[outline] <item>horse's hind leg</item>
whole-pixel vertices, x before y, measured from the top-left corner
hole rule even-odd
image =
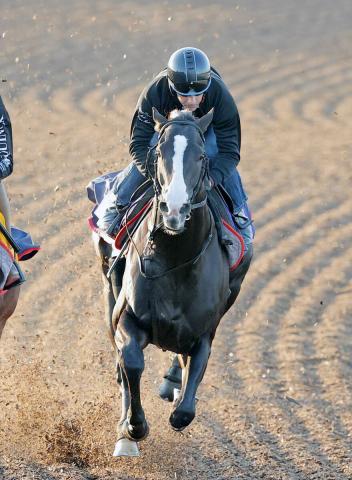
[[[171,366],[164,376],[164,379],[162,383],[159,388],[159,396],[164,400],[171,402],[174,400],[174,390],[177,389],[179,390],[181,388],[182,376],[182,370],[177,355],[175,355],[172,362]]]
[[[195,416],[196,392],[205,372],[210,353],[211,345],[210,335],[202,337],[193,349],[188,360],[184,377],[182,383],[182,389],[179,397],[176,403],[176,407],[172,413],[169,420],[172,427],[176,430],[182,430],[191,423]]]
[[[138,441],[143,440],[147,435],[149,430],[141,403],[140,394],[140,381],[142,373],[144,369],[144,360],[143,349],[148,343],[147,334],[136,326],[136,320],[129,315],[125,310],[119,321],[115,337],[117,346],[119,353],[119,363],[122,375],[122,382],[124,388],[128,388],[129,398],[129,407],[125,422],[119,430],[120,436],[131,440]],[[126,409],[127,403],[122,408]]]

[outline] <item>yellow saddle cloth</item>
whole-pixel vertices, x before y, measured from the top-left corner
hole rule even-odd
[[[14,251],[12,247],[9,243],[5,236],[0,232],[0,247],[6,250],[12,259],[13,260],[18,260],[17,255]],[[4,216],[0,210],[0,223],[6,228],[7,228]]]
[[[13,265],[14,260],[17,260],[17,256],[5,236],[0,232],[0,295],[5,291],[3,289],[7,280],[8,276]],[[2,225],[6,227],[4,216],[0,210],[0,221]]]

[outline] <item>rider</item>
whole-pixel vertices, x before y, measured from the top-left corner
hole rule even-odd
[[[10,219],[10,206],[3,180],[11,174],[13,170],[12,141],[12,132],[10,119],[0,95],[0,221],[5,228],[10,231],[11,222]],[[17,285],[15,287],[7,291],[5,296],[5,291],[1,288],[0,299],[0,338],[6,321],[12,314],[15,309],[19,295],[19,286]],[[11,285],[18,283],[19,277],[17,269],[12,265],[12,260],[5,254],[0,256],[2,258],[0,281],[2,287],[7,288]],[[0,248],[11,249],[5,237],[0,232]]]
[[[15,310],[19,296],[20,286],[26,279],[18,263],[19,260],[23,261],[32,258],[39,250],[39,245],[34,244],[29,234],[11,225],[10,206],[3,180],[11,174],[13,170],[13,154],[12,131],[11,123],[9,115],[0,96],[0,261],[0,336],[7,320]]]
[[[195,47],[185,47],[174,52],[169,59],[167,67],[159,73],[143,91],[138,101],[136,110],[132,121],[130,137],[130,153],[133,161],[117,176],[113,189],[113,195],[107,195],[103,207],[104,214],[98,223],[99,227],[112,233],[111,226],[118,224],[116,217],[122,218],[123,209],[128,205],[132,194],[146,179],[146,160],[149,148],[157,142],[152,113],[153,106],[166,118],[174,108],[190,111],[197,117],[201,117],[214,108],[213,120],[205,134],[205,150],[209,160],[210,176],[214,185],[220,184],[226,189],[234,204],[234,210],[239,222],[245,223],[241,233],[247,246],[252,242],[253,232],[246,196],[237,168],[240,158],[241,134],[240,118],[233,98],[218,72],[212,67],[206,54]]]

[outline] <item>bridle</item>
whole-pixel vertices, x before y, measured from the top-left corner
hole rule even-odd
[[[161,187],[157,178],[158,156],[154,153],[167,127],[177,124],[191,126],[197,129],[201,137],[204,145],[205,141],[203,132],[195,122],[191,121],[176,119],[165,123],[161,128],[159,132],[158,140],[154,146],[149,149],[147,160],[147,170],[153,182],[156,202],[154,214],[153,227],[149,230],[149,234],[145,248],[153,241],[155,233],[163,226],[163,222],[157,223],[158,208],[159,202],[159,196],[161,193]],[[137,254],[140,272],[143,277],[150,280],[158,279],[170,273],[183,268],[188,265],[195,264],[203,255],[211,243],[213,236],[213,221],[211,221],[210,229],[205,241],[202,246],[201,250],[191,259],[183,263],[158,274],[148,274],[143,266],[142,259],[134,242],[132,236],[130,236],[131,243],[133,244]],[[192,194],[190,202],[191,206],[191,210],[197,209],[205,206],[207,202],[207,192],[204,197],[199,203],[194,201],[199,192],[205,178],[208,173],[208,158],[204,152],[201,158],[202,164],[201,172]],[[152,160],[153,166],[150,165]]]
[[[197,130],[201,138],[204,146],[205,142],[205,138],[203,133],[199,126],[193,120],[182,120],[174,119],[163,124],[159,132],[158,139],[155,145],[149,149],[147,160],[147,170],[153,182],[156,199],[159,205],[159,197],[161,193],[161,187],[159,182],[157,173],[158,165],[158,156],[156,153],[156,149],[160,142],[165,131],[169,126],[174,125],[191,126]],[[201,157],[202,165],[200,175],[193,191],[190,201],[191,210],[203,207],[207,202],[207,193],[200,202],[195,202],[195,199],[199,192],[202,184],[205,178],[208,174],[209,164],[208,158],[204,152]],[[151,167],[150,162],[153,162],[153,167]]]
[[[146,161],[146,169],[149,177],[153,183],[156,202],[154,213],[153,225],[149,232],[148,238],[144,249],[152,243],[156,232],[163,227],[163,222],[157,223],[157,219],[160,201],[159,197],[161,193],[161,187],[157,177],[158,157],[155,153],[158,145],[166,129],[171,125],[183,125],[195,127],[200,135],[204,146],[205,142],[204,134],[198,125],[193,121],[174,119],[163,124],[159,132],[158,140],[154,146],[150,147],[148,153]],[[133,245],[138,257],[139,269],[142,276],[151,280],[163,277],[169,273],[177,270],[191,264],[195,264],[205,252],[209,246],[213,237],[213,226],[212,224],[206,239],[199,253],[189,260],[181,264],[171,268],[159,274],[150,275],[146,273],[142,263],[141,256],[135,243],[133,237],[139,225],[138,221],[131,232],[127,227],[126,232],[132,245]],[[204,152],[201,158],[202,164],[201,171],[197,182],[193,190],[190,202],[191,210],[197,209],[205,206],[207,202],[207,192],[204,197],[199,203],[194,201],[199,192],[204,180],[209,173],[209,162],[208,158]],[[116,258],[107,275],[109,278],[118,261],[122,257],[129,242],[126,242],[120,253]],[[213,220],[210,221],[213,224]]]

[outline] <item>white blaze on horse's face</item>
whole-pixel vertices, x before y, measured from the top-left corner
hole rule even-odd
[[[184,167],[183,163],[185,151],[188,143],[186,137],[182,135],[175,135],[174,140],[174,144],[173,167],[172,178],[167,190],[165,197],[169,212],[176,213],[188,199],[186,186],[183,173]]]
[[[163,193],[163,199],[167,207],[167,211],[162,212],[164,221],[166,227],[172,230],[178,230],[183,228],[186,217],[180,211],[185,204],[189,203],[189,200],[184,175],[184,154],[188,144],[187,138],[183,135],[174,135],[174,152],[172,160],[172,176],[169,185],[165,186],[165,189]]]

